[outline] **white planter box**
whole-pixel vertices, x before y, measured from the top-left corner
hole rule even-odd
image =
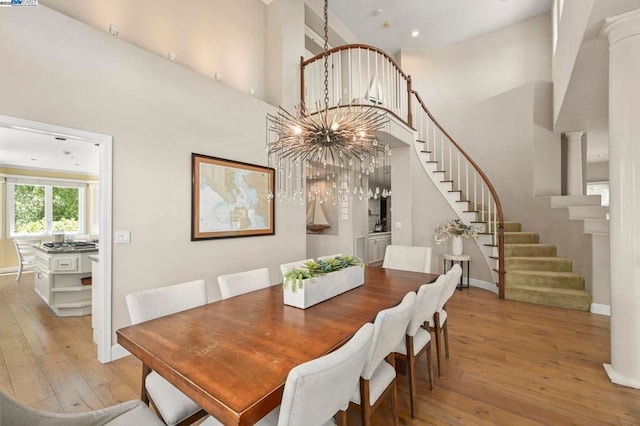
[[[303,280],[303,284],[302,288],[297,288],[296,292],[292,292],[289,286],[284,290],[284,304],[304,309],[345,292],[364,284],[364,268],[357,266],[353,266],[340,271],[332,272],[326,275],[310,279]]]

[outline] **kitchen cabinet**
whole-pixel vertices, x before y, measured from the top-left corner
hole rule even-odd
[[[372,233],[368,235],[367,241],[366,264],[373,264],[382,263],[387,246],[391,244],[391,232],[383,232],[381,233]]]
[[[36,246],[36,252],[35,265],[36,269],[34,290],[58,316],[79,316],[91,314],[92,296],[92,285],[82,285],[81,278],[91,277],[92,264],[88,256],[97,253],[97,249],[89,250],[60,250],[50,251],[40,246]]]

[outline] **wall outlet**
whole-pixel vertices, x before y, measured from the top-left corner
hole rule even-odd
[[[402,223],[400,222],[395,222],[395,229],[401,229],[402,227]]]
[[[114,241],[116,244],[129,243],[130,241],[130,231],[126,230],[127,231],[115,231],[114,236]]]

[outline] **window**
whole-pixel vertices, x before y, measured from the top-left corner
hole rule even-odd
[[[72,234],[85,233],[85,184],[75,182],[59,181],[50,181],[42,179],[7,178],[7,215],[9,222],[8,230],[10,236],[42,235],[49,234],[54,231],[61,231]]]

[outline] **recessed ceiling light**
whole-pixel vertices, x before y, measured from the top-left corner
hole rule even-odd
[[[414,30],[411,34],[412,37],[415,38],[419,36],[419,32],[418,30]]]
[[[381,15],[383,11],[381,10],[383,9],[377,9],[375,12],[376,15]]]

